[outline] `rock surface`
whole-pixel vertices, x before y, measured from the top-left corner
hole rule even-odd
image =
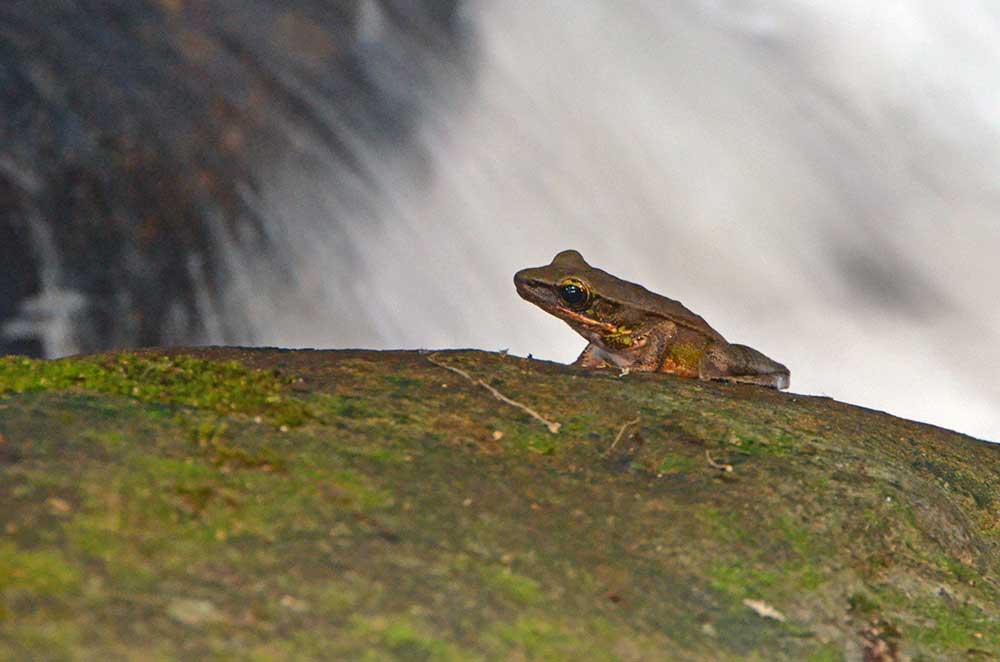
[[[43,659],[813,660],[1000,659],[1000,518],[1000,446],[822,398],[652,375],[591,371],[479,351],[397,352],[204,348],[76,358],[52,362],[0,358],[0,660]],[[558,433],[511,401],[560,426]]]

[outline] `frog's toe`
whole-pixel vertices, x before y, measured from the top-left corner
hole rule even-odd
[[[732,375],[715,378],[724,381],[732,383],[744,383],[762,386],[779,390],[783,390],[788,388],[790,384],[789,372],[782,372],[767,374],[745,375]]]

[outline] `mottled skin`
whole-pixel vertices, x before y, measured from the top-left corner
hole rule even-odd
[[[566,322],[589,342],[574,365],[593,368],[608,367],[639,371],[667,372],[687,377],[754,384],[779,389],[789,386],[789,370],[751,347],[729,343],[702,318],[688,310],[679,302],[662,296],[589,265],[577,251],[568,250],[559,253],[548,266],[521,270],[514,275],[514,283],[520,296]]]

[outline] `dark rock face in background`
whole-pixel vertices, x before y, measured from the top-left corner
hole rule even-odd
[[[91,0],[71,3],[6,3],[0,9],[0,295],[0,353],[51,355],[126,346],[247,340],[238,310],[228,310],[218,283],[227,277],[217,249],[223,236],[265,256],[269,246],[268,227],[254,204],[262,164],[280,158],[300,142],[323,141],[347,181],[367,177],[355,150],[395,150],[405,143],[419,111],[408,94],[433,84],[424,74],[425,59],[460,53],[463,43],[455,0],[357,2],[352,0],[279,2],[222,0],[189,4],[180,0]]]

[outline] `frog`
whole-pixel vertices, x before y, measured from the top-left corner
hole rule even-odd
[[[514,276],[515,289],[522,298],[565,322],[589,343],[573,364],[585,368],[618,368],[623,375],[632,372],[659,372],[703,380],[756,385],[780,390],[789,388],[790,374],[788,368],[751,347],[729,342],[702,318],[677,301],[653,292],[638,284],[624,280],[588,264],[577,250],[565,250],[558,253],[549,265],[519,270]]]

